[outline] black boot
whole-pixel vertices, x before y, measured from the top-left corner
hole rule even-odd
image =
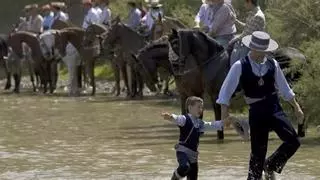
[[[178,180],[180,179],[176,176],[175,172],[174,172],[171,178],[171,180]]]

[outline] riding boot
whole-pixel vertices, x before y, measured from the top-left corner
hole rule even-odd
[[[266,163],[264,165],[264,172],[265,180],[276,180],[276,179],[274,171],[268,169],[268,167]],[[267,160],[266,161],[267,163]]]
[[[171,180],[180,180],[179,177],[177,177],[175,172],[174,172],[171,178]]]

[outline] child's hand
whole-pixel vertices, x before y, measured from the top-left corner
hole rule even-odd
[[[164,116],[162,117],[166,120],[171,120],[172,118],[171,114],[164,112],[166,113],[162,113],[161,116]]]

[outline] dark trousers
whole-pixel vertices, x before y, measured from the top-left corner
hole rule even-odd
[[[280,173],[288,160],[297,150],[299,148],[300,144],[296,131],[288,120],[286,115],[283,111],[281,106],[280,106],[278,97],[275,95],[266,99],[250,105],[249,115],[249,119],[251,140],[251,155],[250,159],[249,166],[248,180],[260,180],[264,168],[270,171],[274,171]],[[280,146],[269,158],[265,160],[266,152],[267,154],[268,136],[270,130],[273,130],[283,142]]]
[[[190,163],[188,156],[185,153],[177,151],[176,153],[178,164],[179,162],[179,166],[176,171],[173,175],[172,179],[175,180],[179,178],[174,174],[176,173],[181,177],[187,177],[187,180],[197,180],[198,178],[198,163]]]

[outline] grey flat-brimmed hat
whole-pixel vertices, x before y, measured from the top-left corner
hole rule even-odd
[[[276,50],[279,47],[277,42],[270,38],[270,36],[268,33],[261,31],[256,31],[251,34],[253,35],[248,35],[244,37],[243,36],[242,42],[244,45],[253,50],[265,52],[268,52]]]

